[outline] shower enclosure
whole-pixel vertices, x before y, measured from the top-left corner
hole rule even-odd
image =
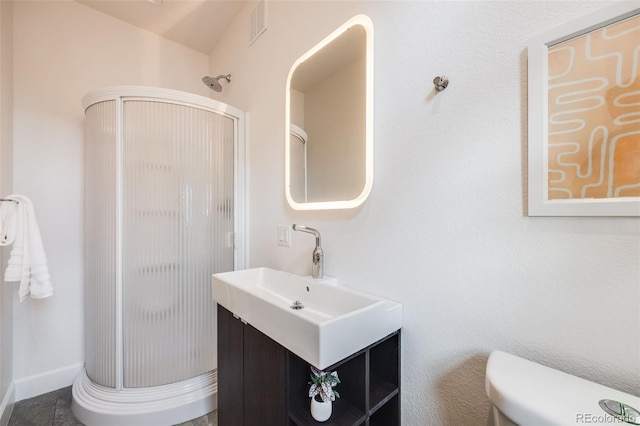
[[[140,87],[114,87],[90,93],[82,99],[86,117],[85,124],[85,368],[74,383],[72,408],[79,420],[89,425],[170,425],[200,416],[216,408],[216,315],[209,282],[213,273],[231,270],[245,262],[236,243],[237,230],[243,228],[240,160],[245,115],[240,111],[211,99],[172,90]]]

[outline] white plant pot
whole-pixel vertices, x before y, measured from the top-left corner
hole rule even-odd
[[[319,422],[323,422],[329,419],[331,415],[332,411],[332,401],[327,401],[325,402],[321,400],[319,402],[315,397],[311,398],[310,411],[312,416],[315,420]]]

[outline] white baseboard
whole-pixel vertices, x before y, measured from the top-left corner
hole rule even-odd
[[[15,388],[13,383],[11,383],[3,399],[0,403],[0,426],[7,426],[12,413],[15,400]]]
[[[34,375],[20,379],[14,381],[15,389],[15,402],[40,395],[62,388],[72,385],[74,380],[83,369],[83,363],[76,364]]]

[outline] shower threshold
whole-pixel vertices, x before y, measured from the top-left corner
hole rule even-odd
[[[126,388],[119,390],[98,385],[92,382],[84,369],[78,376],[73,384],[71,409],[73,413],[82,423],[94,426],[122,425],[127,424],[158,426],[165,425],[174,425],[206,414],[217,409],[217,371],[212,371],[190,379],[166,385],[142,388]]]

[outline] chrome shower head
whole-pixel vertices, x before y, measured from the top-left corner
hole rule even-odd
[[[231,82],[231,74],[227,74],[229,75],[220,75],[214,78],[209,76],[202,77],[202,81],[211,89],[217,92],[221,92],[222,91],[222,87],[220,83],[219,84],[219,80],[223,78],[227,80],[227,82]]]

